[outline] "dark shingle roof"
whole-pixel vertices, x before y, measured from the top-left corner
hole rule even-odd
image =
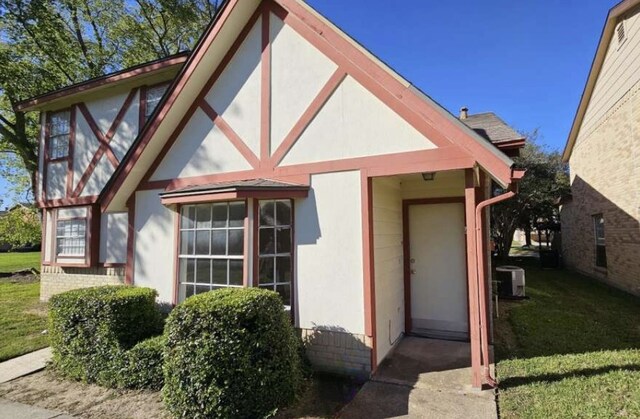
[[[491,112],[486,112],[472,115],[468,115],[465,119],[460,120],[477,133],[491,142],[497,144],[508,141],[520,140],[525,138],[508,125],[500,118],[495,114]]]
[[[214,183],[195,186],[188,186],[160,194],[164,196],[175,194],[182,194],[189,193],[234,191],[243,190],[305,190],[310,188],[306,185],[302,185],[275,181],[268,179],[250,179],[252,180],[231,181]]]

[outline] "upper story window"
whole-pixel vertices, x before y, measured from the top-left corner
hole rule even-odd
[[[56,232],[57,244],[56,242],[57,255],[85,257],[86,241],[86,219],[72,219],[70,220],[61,220],[57,221]]]
[[[285,305],[291,307],[292,258],[292,200],[287,199],[283,200],[259,201],[259,268],[258,273],[259,277],[258,286],[267,289],[277,292],[282,298]]]
[[[244,222],[246,215],[246,204],[243,200],[218,203],[182,206],[180,226],[179,263],[179,301],[195,294],[225,287],[242,287],[244,283],[244,239],[245,233]]]
[[[605,235],[604,223],[604,219],[602,214],[598,214],[593,216],[594,229],[595,243],[595,265],[598,267],[607,268],[606,248]]]
[[[70,127],[70,111],[66,111],[56,112],[51,114],[49,122],[48,144],[49,156],[50,160],[65,159],[68,155],[69,149]]]
[[[148,120],[151,115],[154,111],[165,92],[168,87],[168,84],[163,84],[150,87],[146,90],[146,98],[145,117],[145,121]]]

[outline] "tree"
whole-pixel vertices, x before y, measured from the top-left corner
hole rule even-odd
[[[41,225],[38,211],[34,208],[19,205],[8,212],[0,218],[0,242],[7,243],[14,247],[18,247],[40,243],[41,239]]]
[[[21,100],[139,63],[165,57],[191,48],[219,7],[219,0],[0,0],[0,160],[12,162],[14,170],[1,173],[12,181],[28,176],[27,189],[33,190],[38,163],[37,121],[35,115],[15,111],[14,106]]]
[[[519,157],[514,158],[515,166],[526,170],[525,177],[519,182],[517,195],[513,198],[494,205],[491,212],[491,232],[499,257],[506,259],[512,244],[513,236],[517,228],[521,228],[527,232],[537,228],[542,224],[552,224],[557,222],[558,218],[557,200],[569,190],[569,181],[567,164],[563,163],[559,151],[550,151],[539,143],[539,134],[536,130],[531,133],[525,133],[527,142]],[[499,194],[505,192],[496,186],[494,193]]]

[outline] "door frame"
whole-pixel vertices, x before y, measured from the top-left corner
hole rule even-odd
[[[409,206],[416,205],[446,204],[455,203],[462,204],[466,214],[465,196],[459,196],[457,197],[418,198],[412,199],[402,199],[402,206],[403,250],[404,293],[405,313],[405,334],[410,334],[412,329],[411,310],[411,278],[410,255],[410,239],[409,216]],[[466,230],[466,219],[463,218],[464,225]]]

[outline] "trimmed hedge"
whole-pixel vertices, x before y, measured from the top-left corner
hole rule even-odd
[[[166,340],[164,336],[160,335],[143,341],[124,353],[124,366],[118,376],[118,387],[126,388],[139,389],[145,388],[155,390],[161,389],[163,385],[163,365]]]
[[[254,288],[236,289],[231,288],[209,292],[191,297],[175,308],[168,318],[165,330],[167,341],[165,356],[163,397],[166,407],[176,417],[208,418],[213,417],[263,417],[292,402],[302,382],[301,363],[298,351],[299,345],[288,315],[283,309],[281,298],[274,292]]]
[[[157,293],[154,289],[123,286],[104,286],[69,291],[51,297],[49,305],[49,333],[53,356],[53,367],[63,375],[69,378],[110,387],[117,387],[120,380],[119,376],[125,367],[125,352],[143,340],[162,332],[162,317],[155,304]],[[144,351],[138,348],[135,353]]]

